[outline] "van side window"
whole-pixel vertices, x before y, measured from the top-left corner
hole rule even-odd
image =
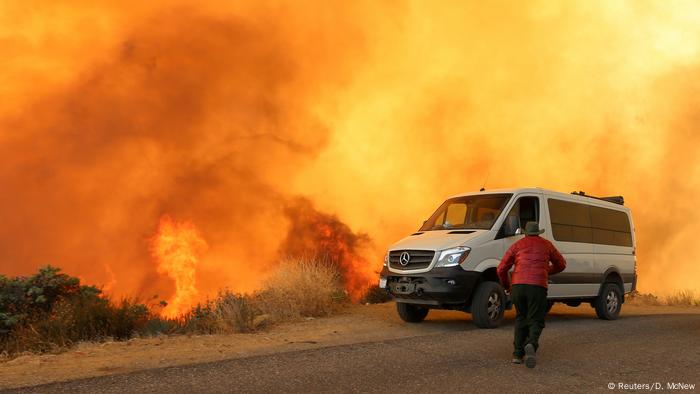
[[[533,221],[539,223],[539,201],[538,197],[530,196],[526,196],[518,199],[508,214],[499,233],[500,237],[499,238],[515,235],[517,229],[519,228],[523,229],[528,221]]]
[[[554,239],[558,241],[571,242],[581,242],[620,246],[632,246],[632,238],[630,222],[627,214],[621,211],[594,206],[553,199],[548,199],[548,203]]]
[[[608,209],[599,207],[591,206],[591,221],[593,232],[593,242],[599,244],[622,246],[632,246],[632,240],[631,229],[629,219],[625,212]]]
[[[592,243],[593,239],[590,216],[589,206],[582,204],[567,201],[552,199],[548,199],[548,204],[554,240],[568,242],[577,242]]]

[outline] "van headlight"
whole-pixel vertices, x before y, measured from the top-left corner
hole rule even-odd
[[[388,266],[389,260],[389,251],[387,251],[384,258],[384,266]]]
[[[470,247],[457,247],[455,248],[449,249],[441,251],[437,262],[435,267],[451,267],[456,266],[462,263],[467,257],[470,251]]]

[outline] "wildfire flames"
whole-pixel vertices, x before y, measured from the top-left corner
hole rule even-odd
[[[324,260],[338,267],[352,300],[358,301],[370,283],[374,282],[377,276],[374,270],[378,264],[372,264],[366,257],[371,247],[371,240],[367,234],[356,234],[344,223],[335,216],[321,213],[315,210],[309,200],[298,198],[286,207],[285,213],[291,220],[291,226],[285,240],[281,244],[279,252],[281,258],[287,257],[312,258]]]
[[[176,222],[167,216],[163,216],[160,221],[157,234],[151,241],[151,252],[157,263],[157,272],[165,274],[173,280],[175,285],[175,294],[171,301],[164,309],[162,313],[166,316],[175,317],[188,311],[196,302],[198,293],[196,285],[196,268],[200,257],[207,245],[193,224],[189,222]]]
[[[50,262],[117,296],[163,297],[170,303],[165,312],[172,315],[226,287],[243,293],[258,290],[282,257],[316,256],[337,265],[353,298],[377,278],[386,245],[412,232],[448,195],[485,188],[538,186],[561,191],[583,190],[592,195],[623,195],[635,218],[640,291],[662,292],[697,288],[700,266],[686,248],[695,242],[700,215],[695,202],[700,191],[700,2],[688,1],[486,2],[373,1],[369,2],[287,1],[201,1],[194,7],[178,0],[167,2],[36,2],[29,8],[22,2],[0,2],[0,274],[25,275]],[[161,217],[165,213],[186,222]]]

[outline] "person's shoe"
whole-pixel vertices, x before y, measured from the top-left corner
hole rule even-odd
[[[512,360],[512,364],[523,364],[523,358],[521,357],[514,357]]]
[[[535,354],[536,352],[533,344],[527,344],[524,349],[525,351],[525,365],[529,368],[534,368],[536,365],[536,358]]]

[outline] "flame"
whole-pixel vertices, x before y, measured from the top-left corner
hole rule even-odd
[[[197,300],[198,291],[196,285],[196,268],[201,255],[206,250],[207,245],[192,222],[183,221],[179,222],[167,216],[163,216],[159,223],[157,233],[151,241],[151,250],[153,257],[157,262],[157,271],[166,275],[175,282],[175,294],[168,302],[167,306],[163,309],[162,314],[168,317],[176,317],[186,312],[194,305]]]
[[[376,282],[376,264],[372,264],[367,258],[373,246],[371,240],[367,234],[354,232],[344,223],[334,215],[326,214],[318,211],[308,199],[297,198],[287,203],[285,213],[291,223],[286,239],[281,244],[279,251],[280,257],[314,258],[329,262],[336,267],[341,275],[347,291],[353,301],[359,301],[371,283]]]

